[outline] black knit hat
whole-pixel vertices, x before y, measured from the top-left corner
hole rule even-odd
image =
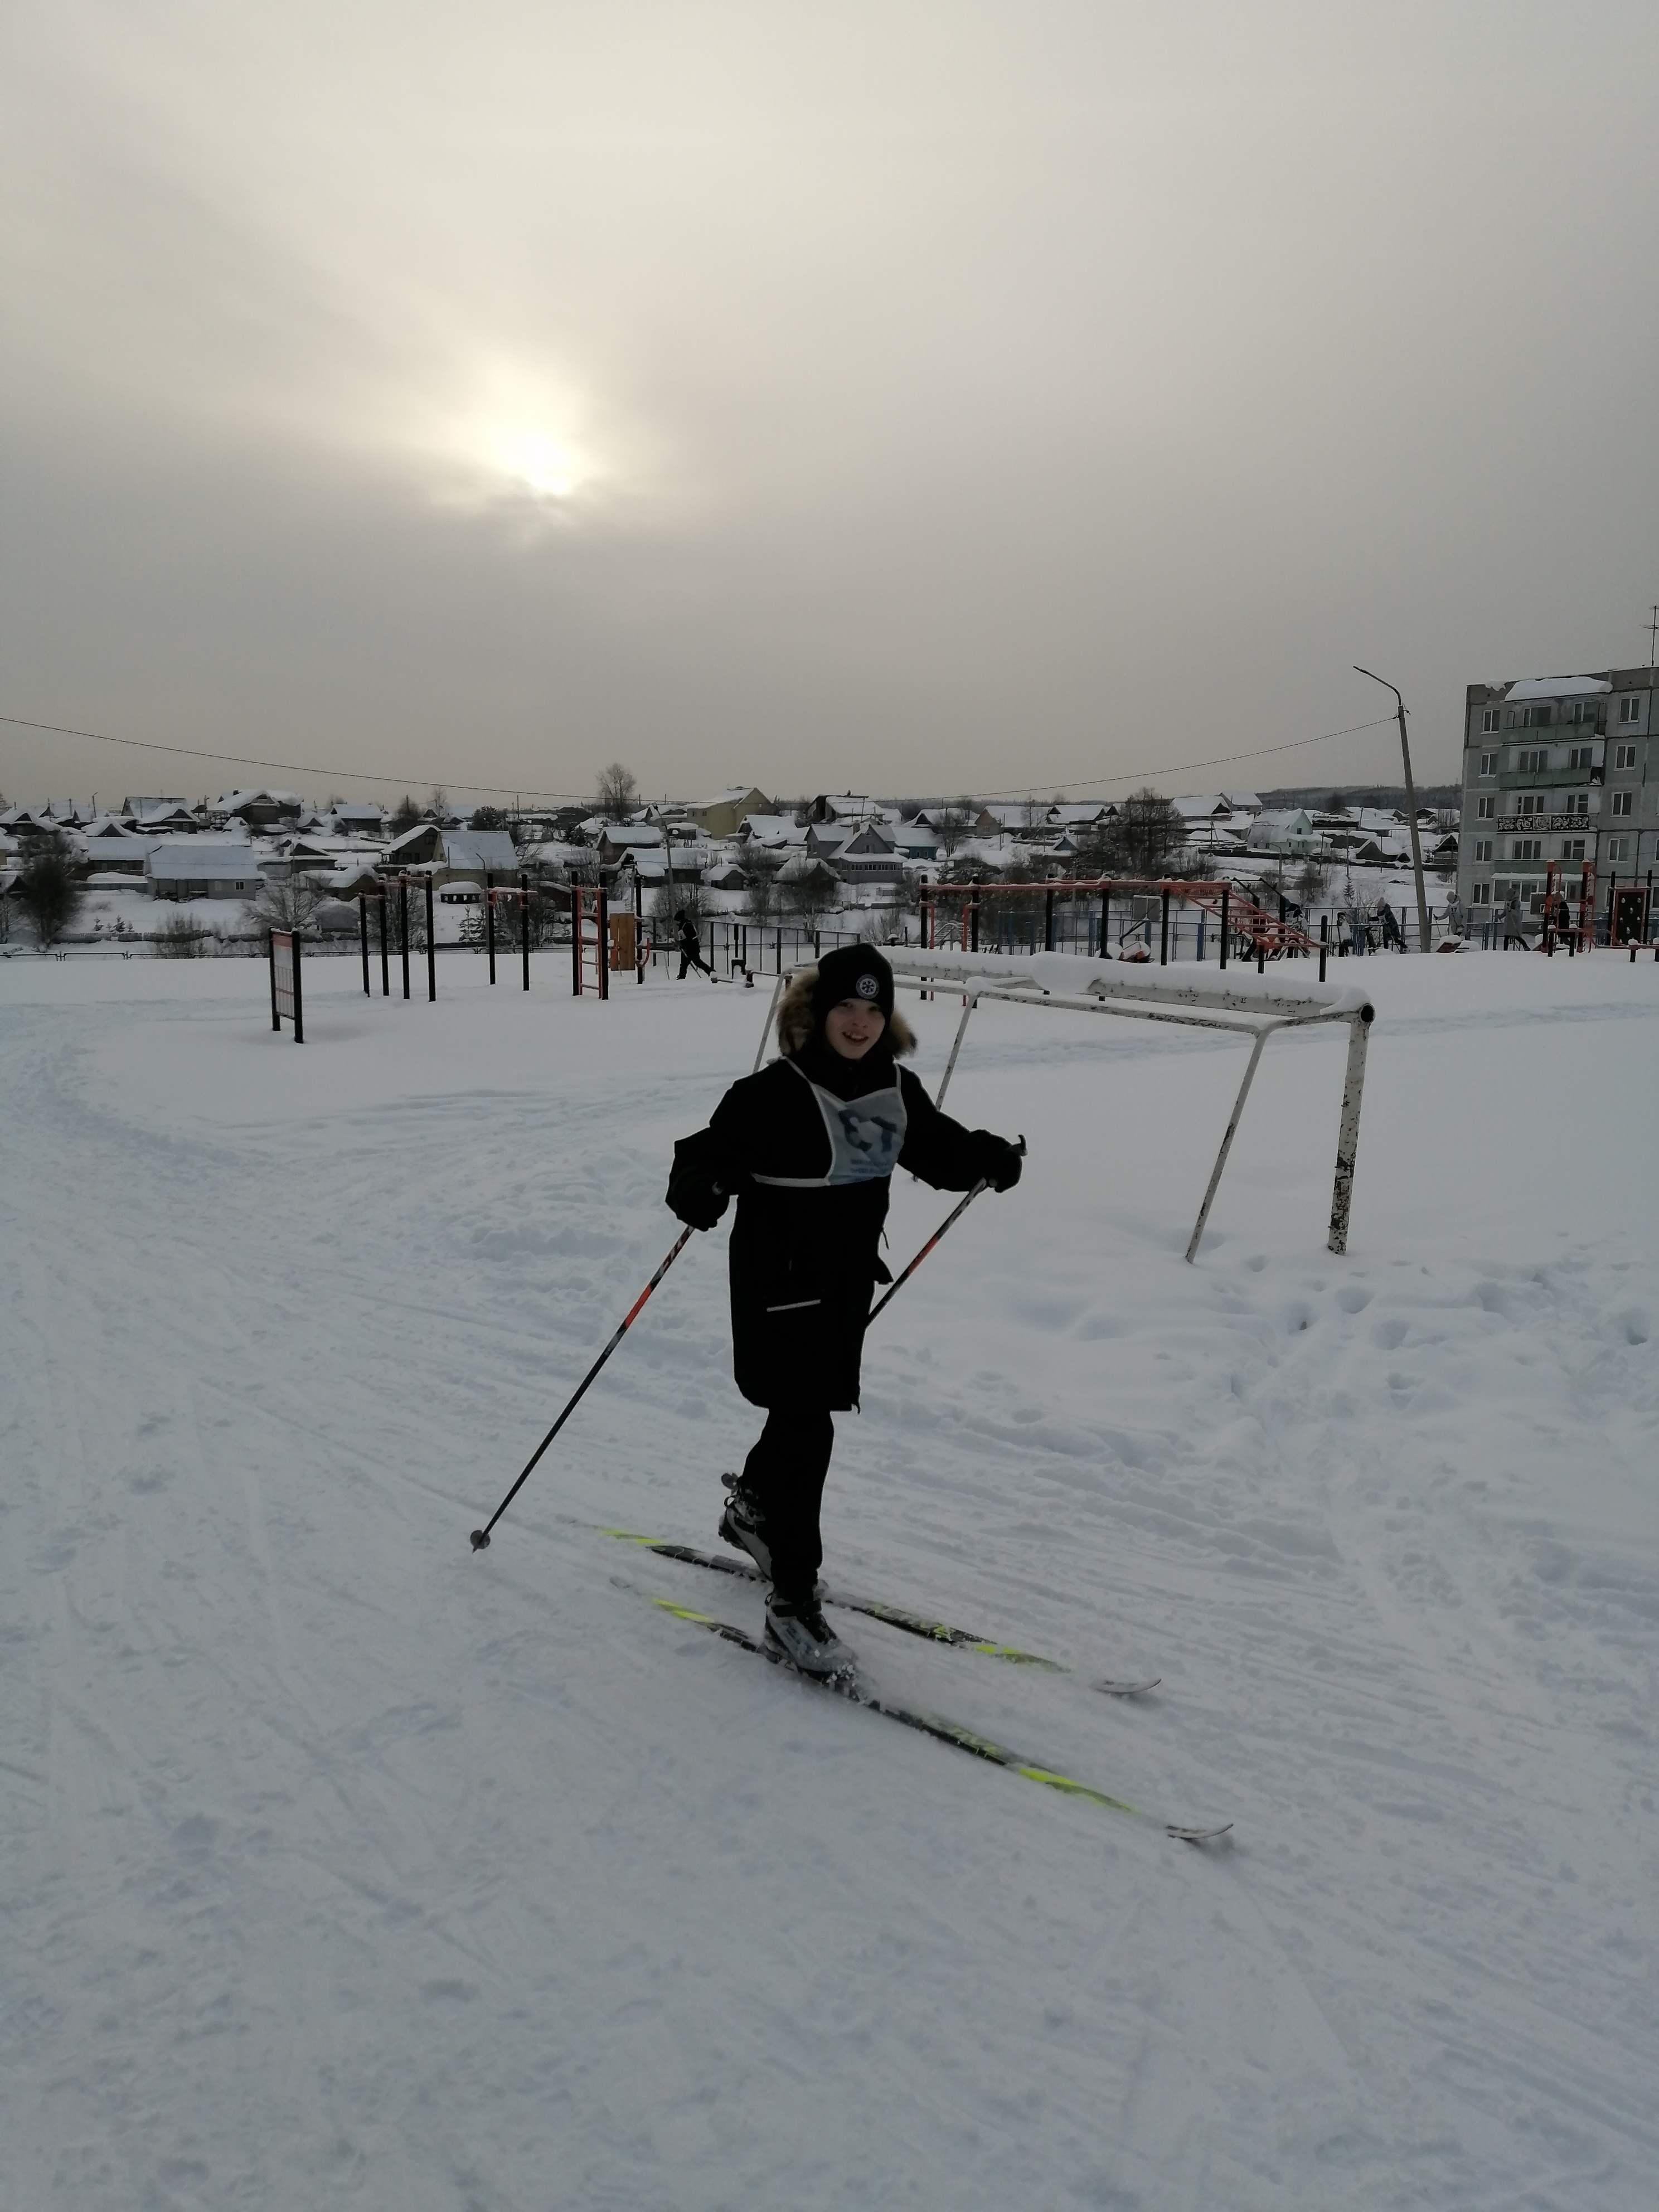
[[[894,981],[891,969],[879,952],[865,943],[838,948],[821,958],[811,1002],[815,1025],[821,1026],[829,1010],[845,1000],[856,999],[878,1009],[885,1021],[891,1018],[894,1003]]]

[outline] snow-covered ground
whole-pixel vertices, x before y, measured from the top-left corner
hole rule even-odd
[[[1323,1250],[1343,1049],[1340,1031],[1272,1042],[1196,1267],[1180,1257],[1243,1057],[1237,1041],[984,1006],[949,1103],[1031,1144],[1019,1189],[980,1201],[877,1327],[861,1418],[843,1418],[825,1516],[830,1577],[1075,1663],[1043,1677],[842,1615],[878,1683],[1158,1813],[1237,1824],[1210,1850],[981,1764],[801,1685],[644,1601],[645,1590],[757,1622],[750,1591],[592,1533],[598,1522],[709,1543],[720,1486],[757,1425],[729,1381],[722,1231],[693,1243],[482,1557],[466,1545],[676,1232],[661,1200],[670,1147],[752,1060],[764,996],[690,981],[572,1002],[562,953],[538,957],[530,996],[452,959],[436,1005],[362,1000],[349,961],[311,965],[307,1044],[272,1036],[259,964],[0,963],[0,2198],[10,2212],[226,2207],[567,2208],[1462,2208],[1648,2212],[1659,2169],[1658,1396],[1654,1247],[1659,969],[1603,955],[1368,962],[1377,1003],[1349,1256]],[[950,1202],[900,1177],[891,1245],[907,1257]],[[923,1077],[937,1079],[956,1015],[947,998],[918,1010]],[[1107,1701],[1091,1674],[1161,1673],[1142,1704]]]

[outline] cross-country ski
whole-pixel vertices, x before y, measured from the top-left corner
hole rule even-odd
[[[820,1583],[818,1591],[823,1604],[866,1615],[922,1639],[1044,1672],[1065,1674],[1073,1671],[1066,1662],[981,1636],[975,1632],[888,1601],[854,1595]],[[618,1528],[601,1528],[596,1533],[643,1547],[655,1555],[750,1582],[765,1581],[761,1567],[750,1559],[710,1553],[697,1547]],[[1111,1696],[1129,1697],[1143,1695],[1159,1686],[1161,1677],[1093,1679],[1089,1686]]]
[[[941,1715],[900,1705],[874,1690],[854,1666],[825,1673],[814,1668],[793,1668],[802,1680],[845,1698],[865,1709],[1063,1794],[1162,1826],[1168,1836],[1195,1844],[1217,1841],[1231,1832],[1232,1822],[1200,1826],[1169,1820],[1024,1756]],[[694,1625],[746,1651],[789,1667],[791,1655],[766,1638],[756,1637],[735,1623],[647,1592],[652,1602],[677,1620]]]

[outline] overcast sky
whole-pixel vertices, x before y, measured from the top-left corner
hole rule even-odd
[[[288,782],[317,796],[427,786],[580,793],[617,757],[655,794],[753,781],[775,790],[1120,792],[1119,776],[1182,790],[1395,777],[1391,726],[1209,769],[1194,764],[1367,721],[1393,704],[1349,665],[1378,667],[1406,690],[1422,781],[1453,773],[1466,682],[1642,659],[1659,576],[1659,8],[1631,4],[1134,4],[836,0],[836,6],[539,0],[9,0],[0,37],[0,712],[127,737],[317,765],[302,778],[0,729],[0,786],[12,800]]]

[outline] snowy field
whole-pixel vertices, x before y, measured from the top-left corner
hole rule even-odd
[[[1073,1663],[1043,1676],[840,1613],[875,1683],[1163,1815],[1236,1823],[1206,1850],[946,1749],[797,1682],[646,1601],[650,1592],[758,1624],[751,1590],[594,1534],[600,1522],[710,1544],[720,1485],[758,1425],[730,1382],[722,1231],[694,1242],[482,1557],[466,1544],[671,1242],[666,1160],[754,1055],[764,994],[665,984],[572,1002],[562,956],[538,958],[531,996],[447,960],[439,1005],[362,1000],[352,962],[308,966],[307,1044],[271,1036],[263,965],[17,959],[0,964],[0,2200],[9,2212],[775,2208],[1460,2208],[1648,2212],[1659,2197],[1659,1394],[1654,1342],[1659,969],[1517,955],[1367,962],[1376,1024],[1348,1257],[1324,1251],[1344,1033],[1273,1040],[1195,1267],[1181,1256],[1245,1053],[1238,1042],[987,1005],[975,1018],[950,1105],[1031,1144],[1020,1188],[981,1200],[877,1327],[861,1418],[842,1417],[825,1514],[829,1577]],[[899,1177],[890,1243],[907,1258],[950,1201]],[[937,1080],[956,1014],[946,999],[918,1010],[923,1079]],[[1091,1675],[1147,1672],[1163,1686],[1136,1705],[1093,1692]]]

